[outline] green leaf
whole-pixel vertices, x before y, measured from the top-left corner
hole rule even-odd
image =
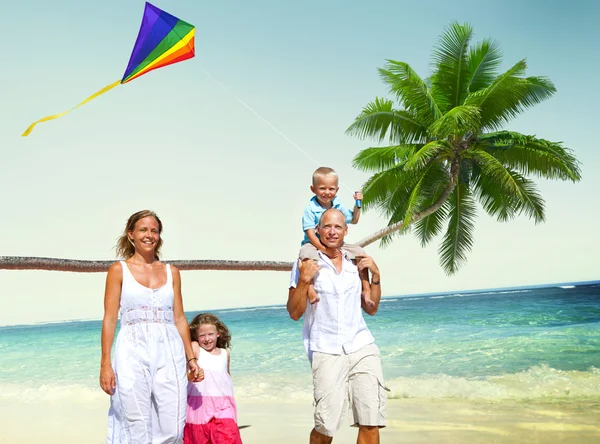
[[[532,182],[516,172],[506,168],[495,157],[483,150],[470,150],[469,154],[478,164],[481,169],[481,173],[488,185],[480,187],[480,191],[484,207],[490,214],[499,216],[501,220],[506,217],[510,217],[511,210],[504,209],[506,216],[500,211],[502,206],[508,204],[512,207],[512,213],[519,214],[523,212],[529,217],[533,217],[536,223],[543,222],[545,218],[544,211],[544,201]],[[498,193],[502,193],[501,201],[493,203],[490,201],[498,197]]]
[[[447,230],[439,248],[440,260],[441,266],[448,275],[454,274],[466,261],[466,255],[471,250],[473,243],[474,222],[476,215],[476,207],[469,189],[465,184],[458,184],[450,195],[448,202],[449,203],[448,214],[449,221]]]
[[[497,75],[497,71],[501,63],[502,56],[501,51],[496,42],[491,39],[486,39],[470,49],[468,57],[469,69],[469,81],[467,87],[467,92],[470,93],[478,91],[489,86]]]
[[[441,36],[436,47],[433,52],[433,59],[436,70],[431,78],[432,82],[432,89],[438,94],[443,97],[443,111],[462,105],[467,95],[467,88],[469,77],[469,64],[467,58],[469,43],[473,32],[471,26],[468,24],[461,25],[453,21]]]
[[[388,60],[385,69],[379,69],[380,75],[389,88],[390,92],[396,95],[406,109],[415,115],[418,121],[425,127],[429,125],[441,115],[436,99],[432,94],[426,84],[408,64],[401,62],[392,60]]]
[[[526,109],[552,96],[556,90],[551,81],[541,77],[535,77],[523,78],[526,68],[526,60],[521,60],[505,73],[497,77],[490,86],[470,94],[465,100],[465,104],[479,107],[481,111],[481,124],[483,128],[498,129],[503,124],[515,117]]]
[[[392,100],[377,98],[374,101],[369,103],[356,118],[354,122],[346,131],[347,134],[356,136],[360,138],[374,138],[380,142],[384,140],[387,136],[392,143],[410,143],[421,140],[425,137],[426,130],[417,119],[413,112],[402,110],[394,110]]]
[[[444,140],[435,140],[413,151],[411,155],[407,157],[407,161],[404,167],[408,170],[418,170],[423,168],[435,158],[440,159],[444,159],[452,156],[452,148],[451,144]]]
[[[580,162],[575,157],[570,149],[564,147],[561,143],[544,140],[514,132],[502,131],[479,136],[479,141],[485,144],[484,149],[495,157],[504,165],[525,175],[533,175],[549,179],[569,180],[575,182],[581,180]]]
[[[441,208],[430,215],[414,222],[415,233],[420,240],[421,246],[425,247],[442,229],[448,212],[449,206],[447,200]],[[437,163],[430,171],[430,176],[428,179],[429,184],[429,189],[424,191],[427,195],[422,202],[422,208],[428,208],[434,205],[439,199],[444,191],[449,185],[449,175],[447,170],[442,163]]]
[[[353,159],[353,167],[362,171],[379,172],[396,166],[400,163],[412,157],[415,152],[420,149],[422,145],[396,145],[398,146],[380,147],[370,147],[359,152]]]
[[[479,132],[480,124],[480,109],[474,106],[457,106],[452,109],[430,126],[429,131],[431,135],[439,139],[444,139],[452,135],[461,136],[470,133],[475,133]]]

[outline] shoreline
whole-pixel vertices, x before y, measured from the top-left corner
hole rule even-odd
[[[585,444],[600,443],[600,397],[575,399],[565,398],[550,398],[532,401],[515,400],[493,401],[457,399],[389,399],[387,412],[388,426],[381,430],[381,443],[426,443],[447,444],[454,443],[487,444],[491,443],[504,444],[530,443],[541,444]],[[48,444],[71,443],[101,443],[105,440],[108,406],[108,397],[104,400],[53,400],[24,402],[12,399],[0,400],[0,414],[4,420],[0,433],[0,443],[20,444],[42,442]],[[238,401],[238,419],[244,444],[275,444],[283,441],[287,444],[306,444],[312,425],[312,404],[306,401],[256,401],[244,399]],[[349,426],[346,417],[333,442],[355,442],[357,429]]]

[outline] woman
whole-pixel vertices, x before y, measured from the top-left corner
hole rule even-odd
[[[160,256],[162,224],[156,213],[146,210],[131,215],[117,245],[117,256],[126,260],[114,263],[109,269],[106,282],[101,342],[102,352],[100,375],[100,386],[111,398],[107,443],[181,443],[185,424],[187,388],[186,364],[192,380],[199,380],[200,372],[192,349],[188,324],[184,314],[181,291],[180,273],[176,268],[159,261]],[[111,366],[111,349],[120,310],[121,326],[115,344],[114,361]]]

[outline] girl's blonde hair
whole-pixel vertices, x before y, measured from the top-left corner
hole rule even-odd
[[[160,260],[160,251],[163,241],[161,235],[163,228],[162,223],[155,212],[148,210],[142,210],[131,215],[128,220],[122,235],[118,240],[115,248],[116,250],[117,257],[126,260],[132,257],[135,253],[135,247],[129,238],[128,233],[134,230],[136,223],[140,220],[146,217],[152,217],[157,221],[159,228],[159,239],[156,245],[155,252],[155,259]]]
[[[189,327],[190,331],[191,340],[198,342],[197,332],[200,326],[207,324],[215,326],[219,335],[217,339],[217,347],[227,349],[231,348],[231,335],[229,330],[225,324],[216,316],[210,313],[204,313],[202,314],[198,314],[191,322]]]

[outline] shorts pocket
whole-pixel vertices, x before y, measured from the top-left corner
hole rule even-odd
[[[378,378],[379,407],[379,421],[378,426],[383,427],[386,425],[386,417],[387,397],[387,392],[391,392],[389,388],[385,386],[385,382]]]

